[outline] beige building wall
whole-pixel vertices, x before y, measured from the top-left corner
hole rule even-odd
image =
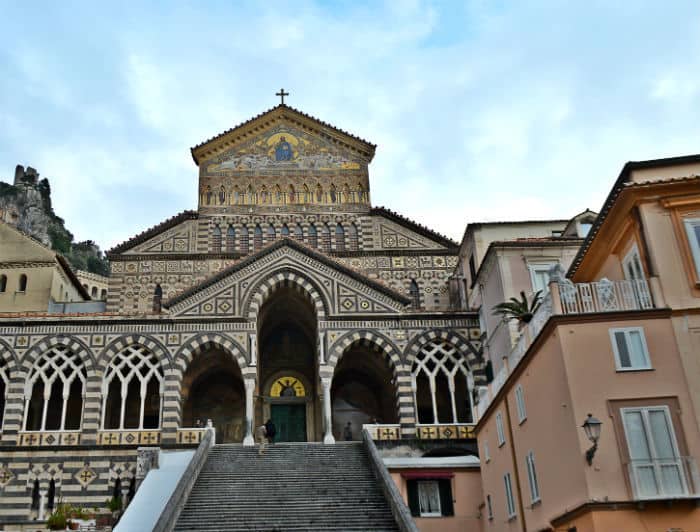
[[[591,502],[630,502],[634,500],[627,467],[628,460],[627,441],[622,428],[619,409],[624,406],[650,406],[669,405],[681,455],[697,458],[700,454],[700,435],[694,416],[690,394],[684,383],[684,369],[674,342],[672,324],[668,312],[657,312],[654,317],[632,312],[624,319],[609,321],[600,315],[585,322],[562,319],[544,330],[532,353],[523,360],[477,427],[481,455],[484,496],[491,495],[495,516],[484,529],[498,531],[521,530],[523,515],[527,530],[542,530],[567,511]],[[652,366],[651,370],[617,371],[610,333],[612,327],[643,327]],[[631,508],[626,515],[581,517],[566,522],[566,527],[576,525],[581,530],[644,530],[658,519]],[[592,467],[585,462],[585,452],[591,445],[580,427],[590,412],[604,423]],[[519,492],[523,504],[514,520],[507,520],[503,474],[511,472],[517,506]],[[534,504],[531,499],[525,456],[533,451],[541,500]],[[687,530],[700,530],[700,511],[677,508],[674,514]],[[522,386],[526,417],[521,423],[518,418],[515,391],[517,386]],[[496,433],[496,415],[499,411],[503,417],[506,443],[499,448]],[[605,528],[612,522],[625,523],[622,528]]]
[[[478,467],[474,468],[459,468],[451,470],[454,475],[452,479],[452,488],[454,511],[454,516],[448,517],[433,517],[413,518],[421,532],[480,532],[484,530],[483,526],[486,519],[485,511],[480,506],[483,500],[481,475]],[[389,469],[392,478],[396,484],[404,500],[408,504],[406,480],[401,476],[401,470]]]
[[[81,270],[76,270],[76,276],[85,289],[90,295],[92,300],[106,301],[108,292],[109,277],[104,276]]]

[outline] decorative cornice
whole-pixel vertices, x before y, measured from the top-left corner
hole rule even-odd
[[[205,156],[229,147],[251,133],[257,124],[261,126],[266,123],[283,118],[295,119],[308,127],[320,130],[331,140],[342,143],[353,149],[362,153],[367,157],[368,163],[373,158],[376,146],[363,139],[322,121],[317,118],[284,104],[280,104],[205,141],[191,148],[191,152],[194,162],[198,165]]]
[[[173,227],[184,221],[192,219],[197,219],[199,215],[196,211],[190,210],[186,210],[172,217],[121,243],[111,249],[106,253],[108,258],[112,260],[112,255],[117,255],[135,246],[144,242],[168,229]]]
[[[369,286],[386,296],[407,305],[411,300],[406,296],[394,290],[387,286],[369,278],[357,271],[352,269],[341,263],[334,260],[328,256],[310,248],[293,239],[284,237],[270,244],[257,253],[251,255],[211,276],[194,286],[163,302],[163,307],[169,308],[179,303],[189,297],[211,286],[232,274],[254,263],[261,258],[283,247],[288,247],[317,260],[329,267],[339,271],[359,282]]]
[[[373,207],[370,211],[370,215],[384,217],[431,240],[435,241],[448,248],[454,248],[455,253],[458,249],[458,243],[445,236],[402,215],[385,207]]]

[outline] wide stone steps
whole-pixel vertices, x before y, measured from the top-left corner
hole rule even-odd
[[[389,507],[373,475],[363,446],[359,443],[339,443],[335,445],[278,443],[267,447],[261,457],[257,448],[234,445],[218,445],[211,449],[206,462],[179,517],[175,530],[179,532],[214,531],[220,532],[247,531],[287,532],[302,531],[358,531],[394,532],[398,529]]]

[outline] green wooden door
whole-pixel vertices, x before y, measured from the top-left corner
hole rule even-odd
[[[277,442],[300,441],[306,441],[306,421],[305,417],[306,405],[302,404],[273,404],[271,407],[271,418],[276,427],[276,435],[274,439]]]

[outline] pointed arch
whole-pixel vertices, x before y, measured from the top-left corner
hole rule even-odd
[[[482,352],[474,347],[470,342],[454,331],[443,329],[431,329],[422,332],[410,341],[404,350],[404,356],[407,365],[412,365],[421,349],[430,342],[437,342],[442,341],[453,345],[461,355],[467,362],[468,368],[474,376],[474,380],[476,384],[486,384],[485,367]]]
[[[286,223],[282,226],[280,234],[282,238],[289,237],[290,235],[290,233],[288,225]]]
[[[294,230],[294,238],[300,242],[303,242],[304,240],[303,228],[301,224],[296,224]]]
[[[331,251],[331,236],[330,229],[327,223],[323,223],[321,231],[321,247],[322,251],[327,252],[327,253]]]
[[[243,225],[240,230],[240,235],[239,244],[240,252],[243,254],[249,254],[249,231],[247,226]]]
[[[345,251],[345,232],[343,227],[341,223],[337,223],[335,231],[335,237],[336,251]]]
[[[318,236],[316,227],[313,222],[309,224],[308,233],[308,244],[313,248],[318,249]]]
[[[213,253],[220,253],[222,246],[222,234],[221,229],[218,224],[213,227],[212,234],[212,244],[211,249]]]
[[[256,224],[254,231],[253,248],[255,253],[261,250],[263,245],[263,233],[260,224]]]
[[[247,367],[248,363],[246,359],[246,350],[235,340],[231,337],[227,335],[219,333],[214,334],[208,333],[197,335],[189,339],[178,349],[173,359],[173,367],[180,372],[180,376],[184,373],[194,357],[207,350],[215,348],[223,351],[235,361],[241,370]]]
[[[226,252],[231,253],[235,252],[235,229],[233,225],[229,224],[227,231],[226,242]]]
[[[268,244],[275,241],[276,239],[276,230],[273,224],[271,222],[267,229],[267,242]]]
[[[348,246],[351,251],[357,251],[359,247],[359,242],[357,225],[353,221],[348,227]]]
[[[415,278],[411,278],[409,286],[409,296],[411,300],[411,307],[415,310],[420,309],[421,305],[420,304],[420,289],[418,284]]]
[[[288,267],[283,269],[272,272],[250,289],[242,304],[242,314],[252,320],[256,318],[259,310],[267,299],[280,288],[287,286],[299,290],[310,302],[315,309],[318,321],[324,319],[328,314],[330,307],[329,300],[319,285],[300,271]]]

